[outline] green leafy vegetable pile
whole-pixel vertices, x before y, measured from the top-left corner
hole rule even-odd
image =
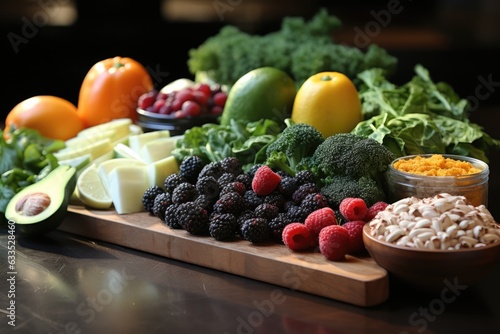
[[[0,206],[1,220],[3,221],[6,207],[11,198],[18,192],[25,187],[36,182],[44,177],[58,166],[58,160],[54,157],[53,153],[65,147],[64,141],[48,139],[40,135],[38,131],[30,129],[12,129],[9,133],[8,139],[5,139],[3,130],[0,130]]]
[[[283,19],[280,30],[263,35],[254,35],[243,32],[231,25],[224,26],[217,35],[212,36],[199,46],[189,51],[188,68],[192,74],[205,73],[213,80],[218,83],[230,86],[249,71],[262,66],[272,66],[287,72],[294,80],[298,87],[308,78],[312,75],[322,71],[336,71],[341,72],[356,81],[356,75],[364,70],[375,67],[384,68],[389,74],[395,70],[397,63],[397,59],[375,44],[371,44],[365,52],[355,47],[334,43],[332,36],[333,31],[341,26],[341,21],[336,17],[327,13],[326,9],[321,9],[308,23],[302,17],[287,17]]]
[[[469,104],[467,100],[460,98],[450,85],[443,82],[435,83],[431,78],[427,69],[419,64],[415,66],[415,75],[408,83],[398,86],[387,80],[387,73],[382,69],[368,69],[357,76],[362,82],[358,93],[362,102],[364,121],[360,122],[352,132],[361,135],[374,139],[388,148],[398,157],[408,155],[431,153],[442,154],[453,154],[473,157],[488,162],[488,153],[492,148],[500,149],[500,141],[493,138],[484,131],[482,127],[469,121]]]
[[[209,123],[191,128],[184,133],[183,137],[176,142],[176,147],[171,154],[180,162],[187,156],[198,156],[206,162],[217,162],[222,160],[227,157],[235,157],[239,159],[245,171],[258,161],[263,161],[265,158],[265,149],[267,145],[274,141],[281,132],[281,127],[277,122],[267,119],[262,119],[258,121],[248,123],[232,119],[227,126],[214,123]]]

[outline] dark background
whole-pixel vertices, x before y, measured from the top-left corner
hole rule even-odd
[[[471,120],[481,125],[495,138],[500,138],[500,128],[496,125],[500,118],[500,73],[498,63],[500,52],[500,0],[403,0],[365,1],[231,0],[81,0],[0,0],[0,52],[2,61],[0,107],[2,121],[9,111],[19,102],[34,95],[50,94],[65,98],[76,104],[81,81],[92,65],[103,59],[115,56],[126,56],[134,58],[150,69],[157,69],[170,74],[158,86],[180,77],[191,77],[186,64],[189,49],[196,47],[226,24],[233,24],[250,33],[266,33],[278,29],[283,16],[302,16],[309,19],[322,6],[342,20],[344,26],[332,36],[339,42],[355,45],[360,31],[367,33],[374,27],[379,29],[371,33],[370,41],[385,48],[399,59],[398,69],[393,77],[395,83],[404,83],[412,77],[414,64],[420,63],[427,67],[435,81],[447,81],[462,97],[475,96],[483,78],[493,82],[488,95],[480,100],[479,108],[471,114]],[[49,24],[42,19],[54,18],[57,5],[63,5],[76,15],[73,24],[64,26]],[[492,152],[490,198],[500,198],[500,184],[497,180],[498,152]],[[8,37],[14,35],[27,37],[16,51]],[[387,17],[388,9],[395,4],[400,11]],[[226,11],[218,15],[216,5],[225,6]]]

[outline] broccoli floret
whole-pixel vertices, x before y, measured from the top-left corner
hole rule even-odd
[[[386,195],[382,189],[378,185],[375,180],[366,177],[362,177],[358,179],[353,179],[352,177],[343,175],[330,178],[328,180],[328,184],[322,187],[320,191],[326,198],[330,207],[334,208],[338,208],[341,202],[344,198],[351,197],[362,198],[368,206],[370,206],[379,201],[386,201]]]
[[[300,123],[291,123],[290,118],[284,121],[288,126],[277,136],[276,140],[269,145],[266,150],[266,159],[265,164],[272,168],[278,168],[292,176],[295,176],[296,172],[300,170],[301,161],[312,156],[316,149],[324,140],[322,135],[315,127],[308,124]]]
[[[395,157],[393,153],[384,146],[373,139],[351,133],[339,133],[326,138],[316,149],[309,164],[311,169],[323,183],[325,186],[327,178],[343,175],[348,176],[356,180],[364,177],[375,180],[380,189],[384,189],[384,173]]]

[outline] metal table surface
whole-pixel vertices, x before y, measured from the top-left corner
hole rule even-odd
[[[97,242],[59,231],[52,232],[43,237],[29,238],[16,235],[15,243],[9,243],[9,235],[5,226],[0,232],[0,312],[0,333],[81,333],[302,333],[397,333],[473,333],[479,330],[484,333],[500,332],[500,265],[479,283],[469,287],[455,286],[441,293],[432,294],[413,290],[395,281],[390,281],[390,298],[384,303],[374,307],[364,308],[181,262],[101,242]]]

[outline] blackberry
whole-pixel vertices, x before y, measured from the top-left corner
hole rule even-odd
[[[264,203],[268,203],[273,205],[279,208],[279,210],[282,210],[286,201],[285,197],[278,191],[280,190],[275,190],[274,192],[266,196],[263,196],[263,199]]]
[[[261,164],[256,164],[252,166],[248,171],[249,175],[253,178],[255,174],[255,172],[263,165]]]
[[[288,216],[286,213],[281,212],[274,218],[268,222],[270,230],[271,230],[271,235],[272,239],[276,241],[276,242],[283,243],[282,236],[282,234],[284,227],[291,223],[292,221]]]
[[[206,164],[200,172],[198,176],[199,177],[208,176],[212,176],[216,179],[220,179],[218,178],[225,172],[223,168],[220,163],[221,162],[211,162],[207,164]]]
[[[217,213],[229,213],[238,214],[244,211],[246,208],[245,202],[242,196],[235,192],[230,192],[225,194],[219,198],[216,202],[213,207],[213,211]]]
[[[256,194],[253,190],[249,189],[250,190],[247,190],[243,196],[246,205],[249,209],[253,210],[259,205],[263,203],[264,203],[264,198]]]
[[[263,203],[258,206],[254,209],[255,217],[262,218],[266,219],[268,221],[276,217],[280,211],[278,207],[274,205],[267,203]]]
[[[299,206],[302,201],[308,194],[317,193],[319,192],[319,190],[315,183],[306,183],[302,185],[293,193],[292,198],[294,202]]]
[[[229,192],[236,192],[242,196],[244,195],[246,191],[246,187],[245,186],[242,182],[234,181],[229,183],[222,189],[221,188],[220,196],[221,196]]]
[[[300,186],[304,184],[311,183],[316,183],[316,179],[314,174],[312,171],[308,170],[302,170],[298,172],[297,172],[295,176],[296,182],[297,180],[297,185]]]
[[[155,185],[146,189],[146,190],[143,194],[142,199],[142,203],[146,211],[147,211],[151,214],[154,215],[153,209],[154,205],[155,198],[160,194],[164,193],[164,190],[160,187],[156,185]]]
[[[287,198],[292,198],[293,193],[298,189],[297,179],[293,177],[289,176],[285,176],[287,177],[282,177],[282,178],[278,187],[279,191]]]
[[[286,200],[284,204],[283,209],[282,211],[286,212],[290,209],[289,208],[296,205],[293,201],[294,200]]]
[[[179,206],[179,204],[172,204],[166,208],[164,220],[165,224],[171,228],[176,229],[181,229],[182,227],[179,223],[177,217],[177,209]]]
[[[216,214],[211,217],[209,224],[209,232],[210,236],[211,236],[217,240],[226,240],[234,238],[237,234],[238,226],[237,220],[234,214],[228,213],[222,214]]]
[[[173,194],[174,189],[179,185],[187,181],[178,173],[174,173],[165,178],[164,185],[164,186],[167,192],[171,194]]]
[[[209,235],[209,215],[207,211],[198,205],[194,202],[190,201],[191,202],[186,202],[179,205],[176,211],[178,223],[180,224],[182,228],[191,234],[196,235]]]
[[[197,194],[196,190],[195,185],[192,184],[188,182],[184,182],[180,184],[179,184],[174,190],[172,194],[172,202],[175,203],[179,204],[192,201],[194,200]]]
[[[304,223],[305,219],[307,218],[308,214],[301,206],[297,205],[294,205],[290,207],[286,213],[289,219],[293,222],[299,222]]]
[[[220,188],[216,179],[212,176],[202,176],[204,177],[199,177],[195,185],[198,195],[203,195],[207,197],[207,198],[214,199],[218,198],[220,193]]]
[[[227,157],[223,159],[222,159],[220,163],[225,172],[228,172],[236,176],[239,175],[243,173],[242,165],[238,158],[234,157]]]
[[[253,218],[255,218],[255,213],[254,211],[249,209],[245,209],[244,211],[240,213],[237,217],[237,221],[239,228],[241,229],[241,227],[246,220]]]
[[[290,174],[289,174],[286,172],[282,170],[275,170],[275,172],[279,175],[280,175],[281,178],[287,177],[291,177]]]
[[[194,156],[189,156],[185,157],[179,166],[179,174],[190,183],[196,183],[199,174],[205,165],[204,161],[198,156],[192,155]]]
[[[153,211],[153,215],[163,220],[165,219],[165,212],[166,208],[172,204],[171,197],[172,196],[168,193],[164,192],[164,193],[157,195],[154,202]]]
[[[236,182],[240,182],[244,184],[246,189],[251,189],[252,177],[249,173],[243,173],[236,176],[234,181]]]
[[[209,212],[211,212],[213,208],[214,202],[215,204],[215,199],[203,194],[202,195],[198,195],[194,201],[196,204],[205,209]]]
[[[218,184],[221,190],[222,189],[225,187],[225,186],[234,181],[235,177],[232,173],[226,173],[228,172],[224,173],[218,178]]]
[[[300,205],[306,212],[310,213],[324,207],[328,206],[328,203],[326,197],[320,193],[314,193],[312,194],[308,194],[304,199]]]
[[[241,234],[244,239],[253,243],[258,243],[270,240],[271,236],[271,231],[268,224],[267,220],[263,218],[253,218],[245,220],[241,228]]]

